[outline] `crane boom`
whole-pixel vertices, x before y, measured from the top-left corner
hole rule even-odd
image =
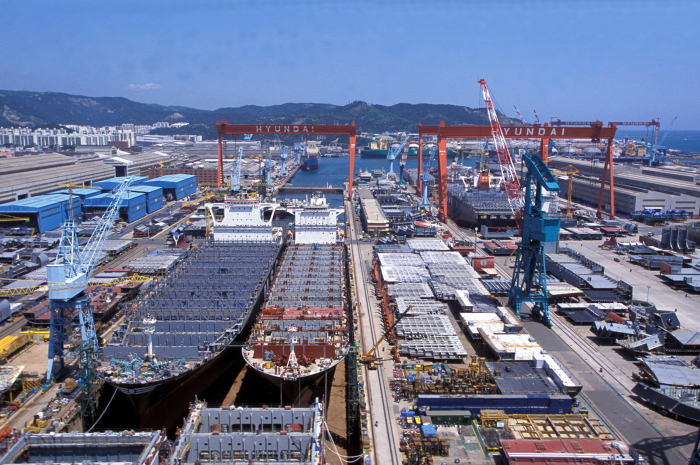
[[[403,313],[399,314],[394,322],[379,339],[373,347],[365,354],[361,356],[361,362],[372,362],[377,360],[374,354],[376,349],[391,332],[396,326],[403,317],[406,316],[413,306],[414,305],[409,305]]]
[[[523,116],[517,107],[518,106],[514,106],[515,109],[519,118],[523,124],[527,124],[527,123]]]
[[[499,161],[502,176],[508,201],[519,228],[521,227],[521,220],[519,219],[520,211],[524,205],[521,193],[521,188],[519,179],[511,156],[487,86],[485,80],[481,79],[479,82],[490,122],[492,134]]]
[[[112,201],[110,205],[103,215],[91,237],[81,252],[82,271],[89,275],[96,263],[98,258],[104,247],[105,243],[115,221],[119,214],[119,210],[122,200],[126,197],[131,179],[132,178],[126,177],[121,185],[117,187]]]
[[[408,141],[410,136],[406,136],[400,145],[395,149],[390,146],[387,152],[387,159],[391,161],[391,166],[388,175],[395,175],[395,172],[393,170],[393,165],[394,161],[398,155],[403,149],[406,145]]]

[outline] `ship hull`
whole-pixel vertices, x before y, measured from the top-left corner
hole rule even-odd
[[[197,368],[160,383],[140,384],[119,384],[107,383],[113,388],[118,390],[120,395],[124,395],[135,410],[139,428],[159,429],[164,427],[171,431],[187,413],[190,403],[214,382],[220,374],[231,367],[235,362],[239,352],[230,348],[224,350],[211,360]]]
[[[471,227],[477,226],[498,227],[517,227],[517,223],[510,212],[498,212],[482,211],[477,209],[471,204],[452,196],[448,196],[448,213],[455,220]],[[507,206],[507,203],[503,205]]]
[[[281,391],[283,395],[283,399],[293,405],[303,405],[308,402],[306,398],[314,394],[318,396],[323,393],[324,378],[326,375],[329,382],[333,380],[336,368],[342,359],[329,367],[328,369],[294,379],[285,379],[269,373],[262,372],[252,367],[247,359],[248,368]]]
[[[318,169],[320,165],[319,158],[306,158],[305,160],[304,158],[300,169],[303,171],[309,171],[316,170]]]
[[[240,359],[240,351],[229,347],[224,348],[207,360],[201,361],[191,369],[176,376],[156,381],[139,383],[115,382],[108,378],[103,378],[107,384],[127,398],[134,410],[136,417],[133,422],[141,428],[173,428],[186,414],[190,403],[213,383],[220,375]],[[255,319],[264,299],[267,285],[263,285],[259,290],[237,334],[231,338],[231,342],[240,343],[249,337],[252,323]],[[272,259],[272,264],[260,278],[261,282],[270,283],[273,278],[277,262],[286,247],[286,243],[281,243]]]

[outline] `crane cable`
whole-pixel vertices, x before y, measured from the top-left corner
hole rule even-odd
[[[116,395],[116,394],[118,390],[119,389],[115,388],[112,397],[109,402],[100,416],[93,424],[86,433],[90,433],[92,430],[94,428],[104,415],[108,409],[108,408]]]

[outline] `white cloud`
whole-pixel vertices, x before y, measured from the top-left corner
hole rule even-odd
[[[127,88],[127,89],[132,90],[151,90],[160,88],[161,86],[160,84],[152,83],[147,83],[140,85],[130,84]]]

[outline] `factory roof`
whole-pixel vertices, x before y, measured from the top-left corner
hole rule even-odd
[[[96,195],[101,193],[101,190],[97,188],[89,188],[72,188],[72,195],[83,196],[91,196]],[[57,194],[70,195],[70,190],[66,188],[49,193],[52,194]]]
[[[587,465],[608,464],[613,462],[628,463],[634,463],[634,459],[629,454],[629,447],[620,441],[584,440],[529,440],[520,439],[516,440],[501,440],[502,451],[509,463],[527,463],[531,465],[542,465],[563,462],[573,465]]]
[[[60,194],[49,194],[35,197],[31,197],[4,204],[0,205],[0,211],[13,211],[34,212],[42,208],[60,203],[69,202],[69,196]]]
[[[493,333],[484,328],[480,328],[479,332],[494,353],[501,357],[516,360],[531,360],[535,354],[541,352],[542,348],[533,337],[527,334],[515,334]]]
[[[148,193],[153,192],[160,190],[162,191],[162,187],[157,186],[145,185],[138,185],[136,186],[131,186],[130,185],[129,190],[139,192],[144,192]]]
[[[176,182],[189,180],[196,177],[194,175],[184,174],[171,174],[167,175],[152,179],[149,181]]]

